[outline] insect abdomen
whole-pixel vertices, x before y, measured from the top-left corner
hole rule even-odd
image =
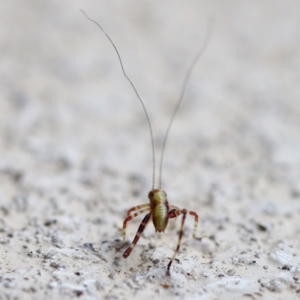
[[[151,211],[152,218],[155,229],[159,232],[163,232],[165,229],[168,223],[169,215],[168,217],[169,207],[166,194],[164,191],[157,189],[157,190],[150,191],[149,196]]]
[[[156,231],[161,232],[163,232],[165,229],[168,223],[168,211],[166,203],[162,203],[158,205],[154,208],[153,215],[153,223],[156,230]]]

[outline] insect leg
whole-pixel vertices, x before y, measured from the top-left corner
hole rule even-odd
[[[171,207],[171,209],[169,212],[169,218],[177,218],[180,214],[184,215],[182,217],[182,221],[178,239],[178,243],[175,251],[168,265],[167,270],[167,274],[170,274],[170,269],[171,265],[179,250],[180,249],[181,241],[183,233],[183,229],[185,221],[186,215],[188,214],[194,217],[194,223],[193,238],[198,239],[196,240],[200,240],[203,238],[196,238],[196,232],[198,224],[198,214],[192,211],[187,211],[186,209],[182,209],[182,210]]]
[[[133,207],[132,208],[128,210],[127,214],[127,218],[131,213],[131,212],[143,209],[147,207],[150,207],[150,204],[148,203],[146,204],[144,204]]]
[[[127,221],[128,222],[132,220],[132,219],[145,212],[149,211],[150,208],[148,207],[144,209],[142,209],[136,212],[131,215],[126,214],[128,215],[127,216],[123,223],[122,235],[123,241],[123,245],[125,244],[126,232]],[[146,205],[149,206],[149,204]],[[141,207],[143,206],[138,206]]]
[[[186,214],[188,214],[194,217],[194,221],[193,238],[195,239],[200,240],[203,238],[198,238],[196,237],[196,233],[198,225],[198,214],[196,212],[190,211],[185,210],[186,212]],[[183,210],[179,210],[179,209],[173,206],[171,206],[171,210],[169,212],[169,218],[176,218],[181,214],[182,214],[184,210]]]
[[[183,214],[182,219],[182,221],[180,230],[178,239],[178,243],[174,253],[167,267],[167,273],[169,276],[170,272],[170,268],[172,263],[178,252],[180,248],[181,241],[183,233],[183,229],[187,212],[189,212],[185,209],[181,210],[177,209],[171,209],[169,213],[169,218],[175,218],[181,214]]]
[[[134,238],[134,239],[131,244],[125,252],[124,251],[123,257],[126,258],[128,257],[137,243],[142,233],[147,225],[151,219],[150,213],[148,213],[144,218],[140,225],[136,234]]]
[[[174,217],[171,216],[170,214],[171,210],[180,210],[179,208],[173,205],[170,205],[169,218],[174,218],[175,219],[174,222],[171,223],[170,228],[174,229],[176,227],[176,223],[178,219],[178,215],[177,215]]]
[[[198,214],[195,212],[189,211],[188,214],[191,214],[189,215],[194,216],[194,222],[193,237],[195,239],[200,240],[203,238],[198,238],[196,237],[196,233],[198,225]]]

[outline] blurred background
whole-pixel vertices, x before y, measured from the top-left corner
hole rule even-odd
[[[185,72],[195,54],[202,45],[210,19],[213,25],[209,46],[192,74],[183,104],[172,129],[166,151],[164,167],[177,170],[179,183],[189,174],[184,171],[187,157],[198,162],[202,159],[210,160],[198,150],[215,140],[226,139],[233,148],[242,147],[249,151],[251,142],[262,146],[267,156],[289,166],[299,166],[299,105],[297,84],[299,80],[299,6],[297,1],[255,1],[249,2],[225,1],[170,1],[165,1],[159,4],[148,1],[131,1],[124,3],[116,1],[87,3],[83,1],[58,3],[33,1],[21,2],[1,1],[1,99],[0,103],[1,157],[0,165],[3,169],[10,168],[18,170],[28,179],[36,168],[39,179],[49,176],[38,168],[49,167],[52,163],[75,168],[88,164],[101,168],[105,167],[124,174],[131,172],[144,176],[149,190],[151,183],[151,151],[149,139],[149,132],[143,110],[134,93],[122,74],[118,60],[112,47],[100,30],[82,15],[80,8],[103,26],[116,44],[121,54],[126,70],[145,102],[153,126],[158,160],[160,147],[167,124],[179,94]],[[223,154],[218,152],[214,159]]]
[[[60,233],[60,246],[71,247],[87,241],[99,242],[120,238],[120,231],[125,211],[131,207],[148,201],[147,196],[152,184],[152,158],[148,125],[140,103],[123,75],[114,49],[101,31],[82,14],[82,9],[105,29],[118,48],[127,73],[135,85],[146,105],[152,123],[158,164],[162,140],[188,67],[202,45],[211,19],[213,24],[209,45],[192,73],[182,105],[170,133],[165,155],[163,174],[163,188],[168,192],[170,203],[202,213],[201,233],[215,231],[215,225],[230,220],[234,223],[260,224],[261,220],[268,223],[263,228],[273,228],[276,234],[262,246],[266,254],[270,249],[265,246],[285,237],[292,243],[299,235],[299,230],[292,215],[299,213],[300,183],[300,104],[299,100],[300,58],[300,2],[295,0],[241,1],[153,1],[147,0],[111,1],[14,1],[2,0],[0,4],[0,200],[0,217],[8,230],[19,230],[34,220],[38,225],[56,219]],[[235,243],[235,224],[229,231],[216,236],[219,244],[229,245]],[[133,238],[138,222],[128,229],[129,238]],[[173,231],[165,241],[168,246],[175,240]],[[187,226],[189,235],[192,227],[192,220]],[[65,228],[71,234],[63,235]]]

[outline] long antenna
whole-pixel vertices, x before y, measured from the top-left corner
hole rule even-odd
[[[155,157],[154,142],[152,128],[150,121],[150,119],[145,106],[134,85],[130,79],[125,72],[125,70],[119,53],[115,45],[109,36],[106,32],[100,25],[100,24],[95,21],[87,16],[87,14],[82,10],[81,9],[82,12],[88,20],[92,22],[98,26],[106,36],[114,48],[117,54],[123,73],[125,77],[131,85],[136,94],[136,95],[140,102],[142,106],[146,116],[150,132],[151,143],[152,149],[153,171],[152,184],[152,190],[154,189],[155,181]]]
[[[209,42],[210,37],[211,35],[212,21],[210,21],[209,24],[205,37],[204,41],[200,49],[195,57],[192,62],[185,76],[181,90],[180,95],[169,123],[165,134],[162,147],[160,160],[159,177],[159,189],[161,189],[162,183],[162,171],[163,161],[166,144],[170,130],[176,115],[182,102],[189,79],[192,72],[200,57],[201,57],[205,50]]]

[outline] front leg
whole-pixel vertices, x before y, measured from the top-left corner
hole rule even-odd
[[[142,205],[134,207],[129,210],[127,214],[127,216],[126,219],[123,221],[122,238],[123,239],[123,244],[122,244],[122,247],[124,246],[125,243],[125,237],[126,237],[126,226],[127,226],[127,222],[131,221],[133,219],[143,213],[142,213],[150,210],[149,204]],[[134,214],[130,215],[131,212],[135,211],[135,210],[138,210],[137,212],[134,213]],[[141,207],[146,207],[144,209],[139,210]],[[138,209],[136,209],[138,207]]]
[[[145,208],[149,208],[150,210],[150,204],[149,203],[140,205],[130,208],[127,212],[127,217],[131,215],[131,212],[136,211],[143,210],[143,212]]]

